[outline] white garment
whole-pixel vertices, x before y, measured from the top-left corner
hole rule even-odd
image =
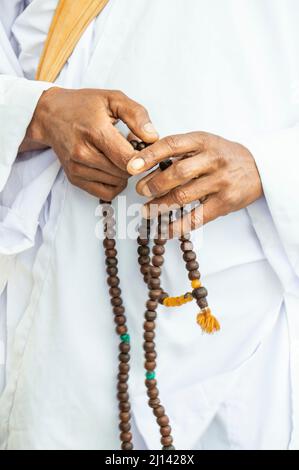
[[[264,185],[266,199],[262,199],[248,208],[211,223],[204,228],[204,239],[199,255],[204,281],[209,291],[209,302],[223,327],[216,336],[202,336],[195,323],[196,307],[191,303],[178,312],[160,312],[157,336],[159,389],[172,423],[177,448],[233,448],[282,449],[299,447],[298,372],[298,313],[299,307],[298,260],[299,249],[297,151],[299,143],[298,119],[298,104],[290,91],[299,81],[297,21],[299,17],[299,4],[294,0],[245,0],[241,3],[234,0],[163,0],[111,0],[101,15],[87,29],[57,82],[66,87],[92,87],[120,89],[146,106],[161,135],[192,130],[207,130],[248,145],[255,157]],[[96,200],[68,183],[52,151],[29,154],[16,160],[17,151],[42,90],[49,86],[11,76],[23,76],[32,79],[57,0],[33,0],[12,27],[18,45],[16,57],[0,25],[0,72],[8,76],[0,76],[0,206],[0,260],[2,284],[1,315],[7,314],[6,385],[0,401],[0,440],[2,448],[13,449],[68,448],[73,449],[114,448],[118,446],[114,372],[117,366],[117,345],[105,280],[104,256],[100,244],[94,235]],[[118,240],[120,275],[132,342],[130,389],[134,421],[147,446],[159,449],[159,432],[146,404],[142,351],[142,318],[146,291],[138,273],[135,241]],[[176,241],[168,243],[163,284],[169,293],[189,289]],[[132,179],[125,193],[129,203],[137,200]],[[195,231],[192,239],[199,250],[200,233]]]

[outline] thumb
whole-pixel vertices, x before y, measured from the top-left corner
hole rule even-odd
[[[142,105],[131,99],[121,92],[112,92],[112,97],[110,101],[111,108],[116,117],[122,120],[136,137],[147,143],[152,143],[158,140],[159,136],[152,122],[146,109]]]

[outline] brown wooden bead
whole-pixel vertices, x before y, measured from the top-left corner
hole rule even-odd
[[[152,251],[154,255],[163,255],[165,253],[165,249],[163,245],[157,245],[153,246],[153,247]]]
[[[146,361],[144,365],[145,369],[148,371],[154,371],[156,367],[156,363],[155,361],[151,361],[151,362]]]
[[[141,238],[140,235],[137,239],[137,243],[141,246],[149,245],[148,244],[148,238]]]
[[[105,249],[112,249],[114,248],[116,244],[115,240],[105,238],[103,242],[103,247],[104,245]]]
[[[126,317],[123,315],[118,315],[114,317],[114,320],[117,325],[124,325],[126,322]]]
[[[150,266],[148,265],[142,265],[140,268],[140,272],[144,275],[148,273],[149,273],[150,269]]]
[[[108,227],[106,231],[105,229],[105,234],[109,239],[113,239],[116,235],[116,231],[113,229],[109,228]]]
[[[199,299],[204,298],[208,295],[208,292],[206,288],[204,287],[199,287],[201,288],[197,288],[192,291],[192,294],[195,299]]]
[[[189,241],[191,237],[191,235],[187,233],[188,234],[184,234],[182,237],[181,236],[179,240],[182,242],[187,241]]]
[[[128,353],[130,350],[130,345],[129,343],[121,342],[119,346],[119,350],[124,353]]]
[[[186,264],[186,268],[189,272],[190,271],[198,270],[199,266],[198,262],[194,260],[192,261],[188,261]]]
[[[146,320],[150,321],[154,321],[157,317],[157,315],[156,311],[147,310],[145,313],[145,316]]]
[[[150,273],[151,277],[156,278],[160,277],[161,273],[161,268],[156,266],[151,266],[150,269]]]
[[[145,351],[148,352],[154,351],[155,349],[155,344],[152,340],[152,342],[145,341],[147,342],[144,342],[144,346],[143,346]]]
[[[113,313],[116,315],[120,315],[124,314],[125,310],[125,309],[122,305],[120,306],[114,306],[113,309]]]
[[[159,426],[164,427],[168,425],[169,425],[169,420],[168,416],[163,413],[163,415],[161,415],[158,417],[157,418],[157,422]]]
[[[147,144],[146,143],[142,141],[142,142],[139,141],[137,145],[137,150],[140,151],[141,151],[146,148]]]
[[[133,446],[132,442],[123,442],[121,445],[122,450],[126,451],[130,451],[133,450]]]
[[[115,266],[119,263],[118,262],[117,258],[113,257],[108,257],[110,258],[106,258],[106,265],[111,266]]]
[[[149,398],[153,399],[158,398],[159,394],[159,390],[155,387],[151,389],[149,389],[147,390],[147,394],[149,397]]]
[[[117,255],[117,250],[113,249],[109,249],[105,250],[105,253],[106,257],[115,258]]]
[[[196,254],[192,251],[188,251],[183,254],[183,258],[185,262],[192,261],[196,259]]]
[[[149,284],[150,288],[156,290],[154,289],[159,289],[160,287],[160,279],[158,278],[151,278],[149,282]]]
[[[160,428],[160,432],[163,437],[169,436],[171,433],[171,427],[169,426],[165,426]]]
[[[117,267],[113,266],[107,266],[106,271],[109,276],[116,276],[118,272],[118,271]]]
[[[112,306],[117,307],[117,306],[121,306],[123,302],[121,297],[113,297],[110,302],[111,302]]]
[[[198,270],[192,270],[194,271],[190,271],[188,274],[189,279],[192,280],[200,279],[200,274]]]
[[[118,383],[117,388],[119,392],[127,392],[128,388],[128,384],[123,382],[119,382],[121,383]]]
[[[120,436],[121,441],[126,442],[130,442],[132,439],[132,433],[130,432],[122,432],[121,431]]]
[[[131,417],[131,413],[129,412],[121,412],[120,411],[119,416],[120,421],[124,422],[128,422],[129,421]]]
[[[173,443],[173,439],[172,436],[168,435],[170,436],[162,437],[161,440],[162,441],[160,441],[163,446],[169,446]]]
[[[157,357],[157,353],[154,351],[152,352],[146,352],[145,355],[146,360],[150,361],[154,361]]]
[[[127,333],[128,329],[127,331],[127,326],[125,325],[118,325],[116,328],[116,332],[118,335],[122,335],[126,333]]]
[[[150,342],[154,340],[155,336],[155,332],[153,331],[146,331],[148,332],[144,332],[143,336],[146,342]]]
[[[148,256],[140,256],[138,259],[138,261],[140,265],[149,264],[150,262],[150,257]]]
[[[109,293],[111,297],[119,297],[121,294],[121,289],[118,287],[112,287],[109,289]]]
[[[146,332],[153,331],[155,328],[155,322],[153,321],[145,321],[143,327],[144,325],[144,329]]]
[[[147,286],[150,279],[149,275],[145,275],[143,278],[144,280],[144,282]]]
[[[156,387],[157,383],[157,380],[155,379],[146,379],[145,382],[146,387],[150,389],[151,388]]]
[[[154,399],[149,399],[148,402],[149,406],[154,409],[159,407],[160,405],[160,399],[156,398]]]
[[[181,249],[183,252],[192,251],[193,251],[193,243],[189,241],[183,241],[181,244]]]
[[[154,241],[155,245],[165,245],[167,243],[167,239],[159,237],[160,238],[155,238]]]
[[[121,431],[128,432],[131,428],[131,424],[128,422],[120,422],[119,424],[119,428]]]
[[[129,378],[129,376],[130,375],[126,374],[119,373],[117,376],[119,382],[127,382]]]
[[[163,416],[165,416],[165,410],[163,406],[160,406],[156,407],[153,411],[154,415],[158,418],[159,418]],[[158,422],[158,419],[157,420]]]
[[[126,353],[120,353],[118,357],[119,357],[119,361],[123,363],[125,363],[129,362],[130,358],[130,354]]]
[[[151,289],[149,292],[149,297],[152,301],[153,300],[157,301],[159,299],[162,292],[161,289]]]
[[[117,395],[118,400],[121,402],[128,402],[129,398],[129,396],[127,392],[119,392]]]
[[[137,251],[140,256],[148,256],[150,252],[150,250],[148,246],[139,246]]]
[[[119,402],[119,407],[118,405],[119,410],[125,412],[129,412],[131,408],[131,406],[129,402],[123,401],[121,402]]]
[[[169,294],[165,292],[163,292],[160,297],[159,299],[159,303],[163,304],[163,300],[168,297],[169,297]]]
[[[164,262],[164,258],[162,256],[158,255],[154,255],[152,259],[152,262],[154,266],[158,267],[162,266]]]
[[[158,306],[158,302],[157,301],[149,300],[146,303],[146,305],[147,309],[151,311],[155,311],[156,310]]]
[[[202,309],[206,308],[208,307],[208,303],[206,299],[207,298],[200,298],[202,299],[197,299],[197,305]]]
[[[110,287],[116,287],[118,286],[120,281],[118,277],[116,276],[110,276],[107,278],[107,282]]]
[[[119,365],[119,369],[120,373],[127,374],[128,374],[128,373],[130,369],[130,365],[127,363],[121,362]]]

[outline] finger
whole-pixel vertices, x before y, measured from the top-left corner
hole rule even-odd
[[[179,238],[193,230],[200,228],[203,224],[203,205],[199,205],[181,218],[180,218],[173,222],[169,226],[169,238]]]
[[[147,174],[147,175],[137,182],[136,187],[136,191],[141,195],[143,195],[143,188],[154,176],[159,174],[161,171],[158,167],[157,169]]]
[[[147,110],[141,105],[135,101],[129,98],[122,92],[117,91],[111,93],[109,96],[109,101],[110,107],[115,117],[121,119],[138,138],[148,143],[153,143],[159,138],[158,134],[152,123]]]
[[[74,177],[71,181],[72,184],[76,186],[94,196],[98,198],[106,201],[110,201],[114,199],[117,195],[125,189],[126,185],[120,186],[111,186],[103,184],[104,183],[90,182]]]
[[[122,178],[127,178],[128,174],[126,171],[122,170],[111,162],[106,156],[91,144],[87,143],[80,146],[73,158],[74,161],[91,168],[97,169],[114,176]]]
[[[200,176],[210,173],[214,167],[214,162],[207,152],[204,152],[198,155],[174,162],[172,165],[162,172],[157,173],[142,184],[139,187],[140,194],[149,197],[155,197],[168,192],[172,189]]]
[[[140,142],[142,140],[140,139],[136,136],[136,135],[131,132],[130,132],[127,137],[127,139],[129,142],[134,141]]]
[[[101,127],[98,131],[98,134],[95,138],[91,137],[93,140],[93,145],[98,149],[110,160],[118,167],[124,171],[126,170],[127,164],[130,159],[133,158],[136,152],[132,146],[122,134],[113,126],[111,122],[107,119],[105,123]]]
[[[69,169],[72,175],[80,178],[87,181],[105,183],[103,184],[114,186],[120,186],[126,183],[127,178],[121,178],[117,176],[111,175],[103,171],[86,166],[76,162],[71,162]]]
[[[205,150],[206,140],[206,135],[203,133],[195,132],[185,134],[169,136],[162,139],[156,142],[152,145],[141,151],[140,154],[134,156],[129,162],[127,168],[128,172],[133,175],[138,174],[151,168],[160,162],[171,157],[177,157],[185,155],[191,156]]]
[[[154,199],[143,206],[143,217],[152,219],[159,215],[181,207],[194,201],[202,199],[218,191],[219,187],[217,179],[212,176],[206,176],[191,181],[170,191],[170,192],[160,197]]]

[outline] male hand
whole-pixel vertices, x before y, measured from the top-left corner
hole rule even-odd
[[[70,90],[54,87],[43,93],[39,101],[20,151],[37,148],[52,147],[60,160],[66,174],[71,183],[99,198],[106,200],[111,200],[126,187],[129,175],[126,170],[127,163],[134,155],[134,149],[113,125],[120,119],[125,123],[136,136],[148,143],[154,142],[159,137],[151,122],[146,109],[119,91],[115,91],[92,89]]]
[[[193,209],[188,216],[188,223],[186,224],[187,215],[182,219],[172,223],[170,229],[170,236],[179,236],[184,232],[187,225],[189,230],[194,229],[219,217],[246,207],[262,196],[263,192],[261,181],[254,159],[249,150],[240,144],[232,142],[218,136],[202,132],[194,132],[186,134],[169,136],[144,149],[129,162],[127,168],[129,173],[133,175],[139,174],[153,167],[161,161],[174,157],[172,165],[164,171],[156,170],[139,181],[137,185],[137,192],[152,199],[145,206],[145,215],[149,217],[155,217],[159,214],[167,212],[173,207],[181,207],[194,201],[203,201],[203,206]]]

